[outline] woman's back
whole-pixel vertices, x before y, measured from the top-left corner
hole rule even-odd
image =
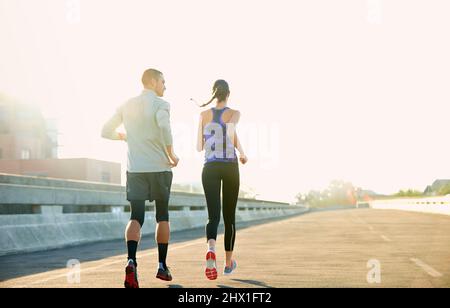
[[[213,109],[217,110],[221,110],[220,109],[212,108],[201,113],[204,126],[209,123],[213,121],[214,114]],[[227,107],[225,109],[224,107],[224,112],[222,114],[222,121],[225,123],[229,123],[237,111]]]
[[[203,135],[205,142],[205,163],[218,162],[224,162],[237,163],[237,156],[235,151],[234,128],[229,125],[233,125],[232,120],[237,111],[231,109],[227,107],[221,109],[213,108],[202,113]]]

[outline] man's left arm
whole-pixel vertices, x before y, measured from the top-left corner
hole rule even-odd
[[[122,108],[118,108],[116,112],[113,117],[108,120],[103,127],[101,135],[102,137],[103,138],[111,140],[122,140],[126,141],[126,135],[122,133],[117,132],[116,129],[123,123]]]

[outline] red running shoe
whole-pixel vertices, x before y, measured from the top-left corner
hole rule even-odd
[[[136,267],[133,261],[134,260],[129,260],[125,271],[126,273],[124,285],[126,289],[138,289],[139,287],[137,271]]]
[[[209,250],[206,256],[206,265],[205,274],[208,280],[216,280],[218,276],[217,272],[216,257],[215,253]]]

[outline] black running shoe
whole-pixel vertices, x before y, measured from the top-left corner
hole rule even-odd
[[[172,279],[173,279],[170,271],[168,267],[165,270],[160,268],[158,270],[158,274],[157,272],[156,278],[160,279],[164,281],[172,281]]]

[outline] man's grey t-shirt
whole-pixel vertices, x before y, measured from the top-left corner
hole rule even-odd
[[[152,90],[144,90],[140,96],[131,99],[117,109],[116,113],[104,126],[102,132],[102,137],[113,140],[120,140],[119,135],[115,130],[123,123],[127,134],[128,154],[128,172],[135,173],[172,171],[169,163],[169,159],[166,151],[166,147],[172,145],[173,141],[170,124],[170,107],[169,103],[160,98]]]

